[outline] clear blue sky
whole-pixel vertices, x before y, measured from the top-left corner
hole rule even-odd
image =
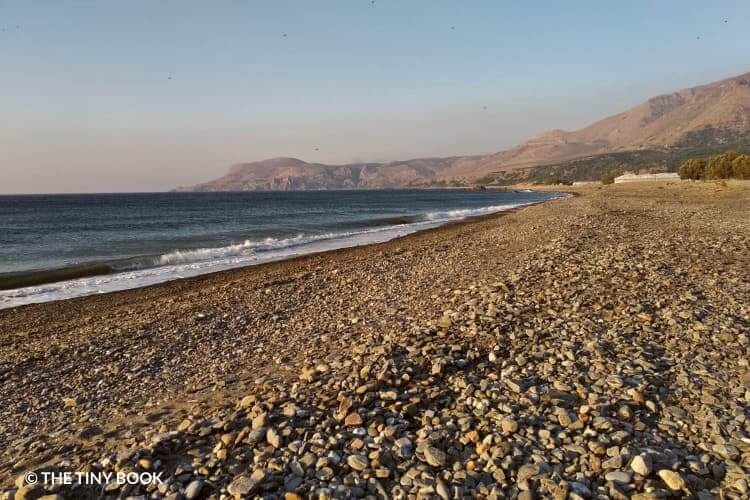
[[[283,1],[0,1],[0,88],[3,120],[0,129],[0,192],[160,190],[208,179],[223,173],[230,164],[284,155],[325,162],[486,153],[501,150],[550,128],[577,128],[658,94],[750,71],[750,1],[697,1],[557,2],[349,0]]]

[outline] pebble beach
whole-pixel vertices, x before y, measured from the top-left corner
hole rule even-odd
[[[574,196],[437,228],[385,243],[323,253],[115,293],[0,310],[0,499],[125,498],[211,499],[386,498],[402,499],[531,498],[578,499],[749,498],[750,486],[750,182],[667,182],[563,187]],[[161,481],[143,485],[28,484],[27,472],[159,472]]]

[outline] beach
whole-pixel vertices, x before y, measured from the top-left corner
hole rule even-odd
[[[155,493],[170,498],[246,497],[287,498],[366,497],[567,497],[658,498],[683,496],[741,498],[747,494],[750,469],[750,188],[749,182],[697,183],[673,181],[600,186],[552,186],[575,196],[431,229],[385,243],[338,250],[113,293],[0,310],[0,475],[8,492],[20,488],[25,498],[57,493],[73,498],[99,495],[91,486],[56,488],[22,484],[25,471],[50,469],[163,471],[167,486],[107,486],[106,495],[136,496]]]

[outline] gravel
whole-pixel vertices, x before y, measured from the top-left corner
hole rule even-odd
[[[4,465],[9,481],[5,495],[25,493],[23,482],[12,484],[24,471],[49,466],[88,471],[162,471],[165,485],[107,486],[104,496],[141,498],[452,498],[747,498],[750,469],[750,216],[750,186],[679,183],[581,189],[582,195],[389,243],[250,270],[241,270],[143,291],[19,309],[2,314]],[[32,492],[81,497],[98,494],[99,490],[80,486]],[[74,315],[107,304],[113,308],[88,316]],[[143,391],[165,388],[156,402]],[[101,380],[113,393],[95,389]],[[139,302],[149,297],[164,307]],[[42,355],[42,338],[52,353]]]

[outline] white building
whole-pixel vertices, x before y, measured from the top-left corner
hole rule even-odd
[[[644,181],[658,181],[679,180],[679,175],[676,173],[666,173],[644,174],[626,173],[615,178],[613,182],[618,183],[637,182]]]

